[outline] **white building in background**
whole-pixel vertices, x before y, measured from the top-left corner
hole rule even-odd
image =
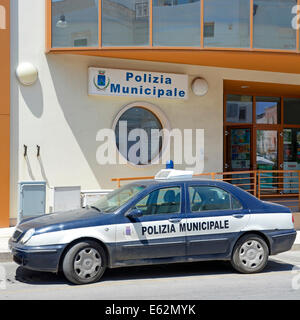
[[[9,216],[11,226],[15,224],[20,210],[20,182],[45,182],[46,197],[45,212],[52,211],[51,188],[80,186],[81,190],[109,190],[118,186],[110,179],[121,177],[153,176],[166,164],[98,164],[97,152],[104,141],[97,141],[98,132],[103,129],[115,129],[119,120],[127,120],[131,128],[146,128],[148,133],[153,129],[204,130],[204,172],[213,172],[255,169],[259,168],[257,151],[256,130],[271,130],[277,133],[294,128],[290,149],[284,146],[282,139],[276,139],[277,168],[284,162],[299,162],[297,133],[300,128],[300,85],[299,42],[296,38],[297,32],[291,26],[293,1],[265,0],[254,0],[255,7],[251,8],[249,0],[215,1],[211,0],[175,1],[153,1],[153,8],[149,7],[150,1],[101,0],[45,0],[10,1],[10,92],[8,97],[10,112],[10,178],[9,197],[9,214],[5,208],[0,221],[4,227]],[[186,76],[187,82],[186,98],[176,97],[148,97],[145,90],[142,95],[89,95],[88,89],[90,82],[88,71],[91,66],[101,70],[114,69],[145,74],[157,73],[162,76],[169,74]],[[256,100],[267,104],[270,96],[279,98],[277,123],[271,124],[269,128],[263,127],[256,116]],[[30,86],[23,85],[14,73],[22,62],[28,62],[38,70],[37,80]],[[197,78],[205,79],[209,89],[205,95],[196,95],[192,89],[192,83]],[[159,159],[163,153],[166,141],[161,141]],[[239,131],[240,140],[233,141],[238,129],[244,129],[249,131]],[[184,161],[175,168],[184,169],[188,166]],[[137,88],[144,83],[142,79],[135,84]],[[110,146],[118,152],[117,142]],[[243,159],[238,159],[238,154],[243,154]],[[156,89],[163,89],[158,82]],[[176,88],[169,83],[169,90]],[[99,90],[103,89],[99,78]],[[194,151],[198,146],[191,145]]]

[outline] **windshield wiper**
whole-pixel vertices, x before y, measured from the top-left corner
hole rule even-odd
[[[98,211],[98,212],[102,212],[98,207],[94,206],[89,206],[89,207]]]

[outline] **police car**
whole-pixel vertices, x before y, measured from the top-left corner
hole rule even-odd
[[[205,260],[230,260],[233,267],[241,273],[255,273],[263,270],[267,263],[268,257],[290,249],[295,241],[296,235],[291,211],[286,207],[276,204],[264,202],[239,188],[222,181],[193,179],[191,174],[177,170],[162,170],[154,180],[141,181],[128,184],[105,196],[92,206],[74,211],[49,214],[23,221],[17,227],[9,243],[15,262],[28,269],[52,272],[62,271],[68,280],[76,284],[84,284],[98,281],[107,268],[142,265],[200,261]]]

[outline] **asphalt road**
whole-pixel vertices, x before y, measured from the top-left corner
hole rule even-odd
[[[6,282],[0,282],[0,296],[0,300],[23,299],[37,300],[50,299],[58,300],[63,299],[97,300],[102,299],[112,300],[135,299],[165,300],[172,299],[192,300],[205,299],[244,299],[248,300],[255,299],[300,299],[300,251],[290,251],[270,258],[267,266],[263,273],[249,275],[239,274],[234,271],[229,262],[208,262],[127,268],[107,270],[101,282],[82,286],[75,286],[68,283],[62,275],[29,271],[13,263],[0,263],[0,275],[6,273]],[[1,289],[4,284],[6,289]]]

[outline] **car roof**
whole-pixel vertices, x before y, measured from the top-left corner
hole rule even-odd
[[[218,180],[210,179],[192,178],[193,179],[187,178],[183,178],[179,179],[154,179],[140,180],[130,183],[133,184],[141,184],[148,185],[157,184],[180,183],[189,182],[195,182],[203,184],[212,184],[221,183],[219,184],[225,183],[225,182]]]

